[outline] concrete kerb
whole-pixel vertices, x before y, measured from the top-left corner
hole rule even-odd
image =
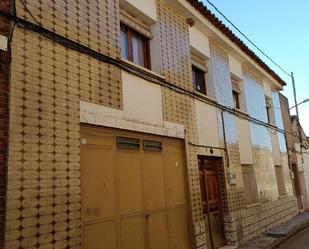
[[[304,229],[309,226],[309,212],[304,212],[297,215],[285,223],[282,224],[277,227],[273,228],[266,232],[262,235],[248,242],[242,246],[238,249],[272,249],[276,248],[283,243],[296,234]]]

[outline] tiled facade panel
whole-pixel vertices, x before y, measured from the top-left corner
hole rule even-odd
[[[284,130],[283,121],[281,111],[280,101],[279,97],[279,93],[275,92],[272,95],[273,108],[275,117],[276,126],[281,129]],[[285,152],[287,151],[286,146],[285,134],[278,132],[278,138],[280,149],[281,152]]]
[[[119,11],[119,5],[118,1],[110,0],[81,0],[77,1],[61,0],[48,1],[40,0],[30,0],[26,1],[16,1],[17,15],[32,22],[41,24],[44,27],[88,47],[97,51],[113,57],[119,57],[119,24],[120,20]],[[28,9],[31,13],[31,14],[26,10]]]
[[[191,73],[190,53],[189,32],[188,26],[185,18],[179,15],[162,0],[158,0],[157,3],[158,17],[159,33],[160,37],[161,59],[161,74],[166,77],[166,79],[177,85],[189,90],[193,90],[192,78]]]
[[[193,98],[163,87],[163,104],[164,120],[181,124],[185,127],[186,152],[187,158],[189,191],[192,213],[192,217],[196,239],[195,243],[198,248],[205,248],[206,244],[205,226],[205,222],[202,211],[200,192],[199,173],[197,160],[198,148],[189,144],[189,142],[198,144],[197,131],[197,127],[195,113],[195,103]],[[175,11],[168,6],[162,0],[157,1],[158,11],[158,19],[160,34],[161,60],[161,73],[170,81],[174,84],[189,90],[193,90],[191,71],[189,40],[188,25],[183,17],[177,15]]]
[[[12,59],[10,140],[8,174],[6,241],[6,248],[27,248],[48,246],[45,248],[79,248],[80,244],[80,166],[79,131],[80,127],[79,114],[79,103],[80,99],[115,108],[122,108],[120,70],[112,66],[107,65],[84,55],[63,47],[34,33],[17,28],[14,33]]]
[[[224,105],[229,107],[233,107],[232,87],[228,55],[224,50],[217,46],[212,42],[210,44],[210,65],[209,65],[211,72],[213,88],[213,93],[214,97],[219,104]],[[230,114],[224,113],[225,131],[226,135],[227,143],[232,144],[237,144],[237,134],[235,121],[234,116]],[[221,135],[221,139],[223,139],[223,132],[222,134],[223,129],[221,117],[222,116],[218,115],[218,122],[220,130],[219,134]]]
[[[246,101],[247,113],[251,116],[266,123],[269,121],[267,119],[266,106],[264,90],[262,85],[256,77],[247,70],[244,69],[244,75],[243,79],[244,89],[244,93]],[[268,131],[265,127],[251,123],[250,125],[251,135],[251,141],[253,146],[271,149],[271,143],[270,136]]]
[[[255,236],[269,228],[280,224],[295,215],[295,203],[293,197],[288,197],[278,200],[278,192],[270,147],[270,137],[267,129],[250,123],[251,131],[251,140],[253,140],[253,158],[256,175],[259,198],[260,203],[255,207],[251,207],[246,204],[240,159],[237,134],[235,122],[236,117],[230,114],[223,113],[224,120],[224,124],[229,160],[225,160],[224,168],[222,168],[222,173],[225,179],[230,171],[235,172],[237,176],[237,180],[235,185],[228,184],[228,181],[220,180],[225,184],[223,196],[225,231],[225,235],[228,243],[233,244],[237,241],[241,243]],[[218,103],[231,107],[233,106],[232,89],[227,53],[211,41],[210,46],[211,59],[209,67],[213,86],[212,93]],[[253,117],[260,119],[266,122],[266,118],[265,104],[261,105],[260,103],[265,103],[263,88],[250,74],[244,74],[245,94],[248,113]],[[218,122],[221,146],[224,146],[223,139],[223,128],[221,115],[218,111]],[[286,185],[291,185],[289,180],[287,179]],[[260,132],[262,132],[262,138],[260,139]]]

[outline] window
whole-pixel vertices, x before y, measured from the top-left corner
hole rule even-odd
[[[273,124],[275,123],[274,114],[272,109],[271,98],[265,96],[266,107],[267,121],[269,123],[273,123]]]
[[[150,69],[151,66],[150,63],[149,39],[140,34],[127,26],[121,23],[121,55],[122,57],[146,68]]]
[[[233,91],[233,96],[234,108],[240,109],[239,94],[240,93],[234,90]]]
[[[279,196],[282,196],[286,195],[286,188],[285,184],[284,175],[283,169],[281,165],[276,165],[275,167],[275,171],[277,183]]]
[[[247,204],[251,204],[256,203],[259,201],[258,196],[258,191],[255,173],[254,165],[244,165],[246,164],[242,165],[242,173],[243,177],[244,189],[246,201]]]
[[[192,73],[193,81],[195,88],[195,90],[201,93],[206,95],[206,87],[205,76],[205,72],[202,70],[196,67],[197,66],[192,66]]]
[[[240,98],[241,92],[240,85],[240,81],[236,79],[233,76],[231,77],[232,87],[233,103],[233,107],[237,109],[240,109]]]

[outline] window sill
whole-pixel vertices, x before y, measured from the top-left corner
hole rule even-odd
[[[240,109],[236,108],[234,108],[235,111],[241,115],[247,117],[249,117],[249,114],[246,112]]]
[[[284,195],[278,196],[278,199],[283,199],[288,197],[288,195],[286,194]]]
[[[259,206],[262,204],[259,202],[255,202],[257,203],[248,204],[244,207],[248,209],[250,208],[257,207],[255,206]]]
[[[217,103],[215,99],[215,98],[212,97],[204,94],[197,91],[194,91],[194,94],[199,97],[209,102],[216,103]]]
[[[122,58],[121,57],[121,61],[128,66],[133,67],[136,69],[142,70],[149,74],[151,74],[156,77],[160,77],[161,79],[165,79],[165,77],[160,74],[155,72],[140,65],[134,63],[126,59]]]

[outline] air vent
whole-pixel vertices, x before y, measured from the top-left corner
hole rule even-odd
[[[140,140],[135,138],[121,137],[117,137],[117,142],[118,148],[133,149],[138,150],[140,147]]]
[[[144,150],[153,151],[158,151],[156,152],[162,151],[162,142],[158,141],[156,141],[144,140]]]

